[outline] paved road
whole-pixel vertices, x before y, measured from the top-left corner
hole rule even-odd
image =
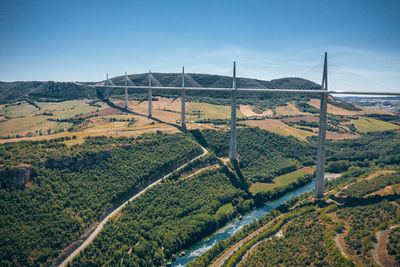
[[[260,228],[256,230],[235,244],[224,253],[215,261],[209,266],[214,267],[218,267],[222,265],[225,261],[246,242],[257,235],[259,233],[263,230],[267,228],[272,224],[270,223],[276,222],[277,219],[283,217],[283,213],[276,218]],[[300,202],[308,201],[313,197],[310,197]],[[294,207],[290,208],[292,209],[298,206],[301,203],[297,203]],[[348,184],[350,185],[345,186],[342,190],[346,188],[352,184]],[[324,195],[328,193],[326,192],[325,191]],[[337,196],[339,193],[338,191]]]
[[[168,177],[173,173],[171,171],[170,173],[166,175],[158,180],[154,182],[141,191],[112,211],[109,215],[102,220],[96,228],[85,241],[64,260],[64,261],[58,266],[63,267],[67,266],[68,262],[72,261],[75,256],[76,256],[85,248],[91,243],[101,230],[106,222],[115,215],[131,201],[132,201],[137,198],[141,195],[143,194],[149,189],[159,183],[164,179]],[[175,170],[178,170],[183,168],[189,163],[195,160],[208,154],[208,150],[206,148],[202,147],[203,151],[204,152],[200,155],[194,158],[190,161],[184,164]]]
[[[263,226],[259,228],[238,242],[236,243],[224,253],[215,261],[209,266],[214,267],[218,267],[222,265],[226,259],[230,256],[237,250],[245,243],[257,235],[272,224],[276,222],[278,220],[284,215],[282,214],[277,217]]]
[[[274,221],[284,215],[280,215],[275,219],[267,224],[256,230],[235,244],[224,253],[215,261],[210,265],[213,267],[218,267],[222,265],[225,261],[246,242],[255,236],[260,232],[269,226]],[[354,182],[345,186],[338,191],[335,195],[337,198],[341,192],[356,182]],[[335,237],[336,244],[337,244],[342,253],[345,257],[347,256],[344,252],[340,245],[337,241],[337,238]],[[381,265],[378,258],[377,260],[376,252],[376,248],[374,248],[374,258],[376,262],[380,265]],[[330,199],[328,199],[327,202],[333,202],[338,205],[340,204],[333,201]],[[325,192],[324,195],[325,195],[331,192],[332,191],[328,192]],[[293,207],[290,209],[297,207],[299,203]],[[302,202],[310,199],[311,197],[304,200]],[[380,233],[378,233],[378,241],[379,239]],[[396,226],[390,226],[396,228],[398,225]],[[361,181],[360,179],[358,182]]]
[[[378,242],[374,243],[373,252],[373,258],[376,264],[380,266],[384,266],[380,260],[379,257],[378,249],[379,251],[380,247],[384,246],[387,244],[382,244],[382,238],[381,238],[384,232],[387,231],[392,230],[400,226],[400,225],[393,225],[384,230],[378,232],[376,237],[377,241]]]

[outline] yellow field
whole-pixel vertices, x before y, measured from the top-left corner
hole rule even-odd
[[[263,129],[285,136],[289,136],[290,135],[302,141],[307,141],[307,137],[309,136],[316,135],[315,133],[299,129],[292,127],[277,119],[265,119],[263,120],[253,120],[245,121],[244,123],[250,126],[254,126]]]
[[[126,128],[118,128],[96,129],[87,129],[83,131],[75,132],[66,132],[55,134],[40,136],[28,137],[8,139],[0,139],[0,143],[12,142],[28,140],[34,140],[53,139],[63,137],[68,137],[72,138],[75,135],[76,139],[65,141],[66,144],[70,145],[78,143],[82,143],[85,138],[89,136],[111,136],[115,137],[126,136],[138,136],[146,132],[147,133],[151,132],[153,133],[159,130],[168,133],[174,133],[179,131],[178,129],[172,126],[162,123],[156,123],[143,126],[132,127]]]
[[[75,101],[53,102],[36,102],[41,108],[40,110],[26,102],[21,102],[9,105],[3,105],[0,110],[0,116],[6,119],[0,122],[0,136],[6,136],[25,135],[29,133],[36,134],[40,131],[45,135],[49,129],[53,132],[62,129],[66,130],[73,124],[65,122],[60,122],[48,121],[47,118],[56,119],[62,119],[71,118],[78,114],[88,113],[101,108],[88,105],[89,100],[73,100]],[[39,115],[44,113],[52,113],[54,116]]]
[[[106,103],[99,102],[98,104],[102,106],[100,109],[100,107],[90,106],[88,100],[71,100],[73,101],[53,102],[36,102],[41,108],[41,110],[35,113],[41,113],[45,112],[49,113],[53,113],[53,117],[62,119],[71,118],[75,116],[80,114],[84,114],[96,111],[107,107]]]
[[[6,105],[2,105],[1,109],[0,110],[0,116],[2,116],[10,118],[14,118],[32,115],[34,113],[39,110],[37,108],[26,102],[19,102],[15,104]]]
[[[345,133],[341,133],[328,131],[326,133],[326,139],[331,140],[338,140],[351,139],[358,138],[361,136],[358,134]]]
[[[7,136],[25,135],[30,132],[35,136],[29,137],[6,139],[0,140],[1,143],[13,141],[50,139],[55,138],[76,136],[76,139],[65,141],[69,145],[82,142],[85,137],[102,135],[113,136],[137,136],[145,132],[155,132],[159,130],[170,133],[179,131],[176,127],[166,124],[166,123],[177,124],[180,118],[180,113],[153,109],[153,115],[154,119],[147,117],[147,102],[130,101],[129,106],[132,111],[143,115],[135,115],[126,113],[110,108],[104,103],[98,102],[101,107],[92,106],[88,105],[90,100],[73,100],[75,101],[53,102],[36,102],[42,109],[38,109],[26,102],[10,105],[0,105],[0,135]],[[93,114],[99,110],[98,117],[93,117],[86,119],[84,123],[77,132],[66,132],[55,134],[52,133],[61,129],[67,130],[73,123],[49,121],[46,119],[66,119],[73,118],[78,115]],[[157,106],[158,108],[169,107],[178,108],[178,102],[167,99],[162,99]],[[133,125],[129,122],[110,121],[111,118],[127,120],[135,119]],[[37,135],[40,129],[44,135],[42,136]],[[53,113],[51,117],[42,113]],[[48,135],[49,128],[52,134]],[[165,123],[160,123],[157,119]]]
[[[331,104],[328,104],[327,108],[327,112],[330,114],[337,115],[344,115],[351,116],[365,114],[394,114],[391,112],[382,110],[378,110],[359,106],[355,105],[357,107],[362,110],[360,111],[352,111],[337,107]],[[318,109],[320,108],[320,100],[316,99],[312,99],[307,103],[314,107]]]
[[[26,116],[28,117],[23,117],[11,119],[0,123],[0,135],[3,136],[25,135],[30,132],[35,135],[35,131],[39,131],[41,130],[43,134],[47,134],[47,130],[50,129],[53,131],[56,131],[60,129],[67,129],[73,124],[64,122],[60,123],[51,121],[47,121],[45,116]]]
[[[303,176],[306,174],[311,174],[315,171],[315,167],[303,167],[303,168],[287,174],[279,176],[273,179],[273,183],[263,183],[259,182],[255,183],[252,184],[249,190],[254,194],[261,192],[269,191],[277,187],[283,186],[293,182],[297,180],[298,178]]]
[[[1,140],[0,142],[47,139],[74,135],[78,138],[67,142],[72,143],[80,142],[82,138],[90,135],[129,136],[135,136],[145,132],[154,132],[158,130],[169,132],[175,132],[179,130],[174,126],[180,126],[180,98],[159,98],[153,102],[153,118],[147,118],[148,102],[129,101],[129,109],[135,114],[130,114],[107,106],[107,104],[99,102],[100,107],[88,105],[90,100],[78,100],[59,102],[34,102],[42,108],[40,110],[25,101],[9,105],[0,105],[0,136],[14,136],[18,135],[25,136],[30,132],[35,136],[17,139]],[[230,119],[230,105],[216,105],[205,103],[187,102],[187,129],[225,128],[227,125],[200,124],[196,123],[197,120],[212,119]],[[247,125],[271,131],[284,136],[291,136],[306,142],[308,136],[318,135],[317,131],[311,132],[290,126],[278,119],[266,119],[264,120],[256,120],[242,121]],[[360,132],[400,129],[400,127],[394,124],[373,119],[361,117],[352,121]],[[73,118],[79,115],[92,115],[97,113],[97,117],[91,117],[85,120],[79,127],[77,132],[54,134],[53,133],[61,129],[66,130],[71,127],[72,123],[48,121],[47,119],[66,119]],[[238,118],[253,116],[272,116],[272,111],[268,110],[261,114],[255,114],[250,105],[241,105],[237,113]],[[306,115],[296,108],[294,104],[288,102],[287,106],[275,108],[277,115]],[[358,135],[327,132],[327,138],[337,140],[348,138],[356,138]],[[367,111],[355,112],[349,112],[333,106],[333,112],[351,115],[358,113],[364,113]],[[111,118],[127,120],[135,119],[135,123],[110,121]],[[114,100],[115,104],[122,106],[123,102],[119,100]],[[40,130],[46,136],[38,136]],[[52,116],[42,114],[51,112]],[[48,129],[53,134],[48,136]],[[318,101],[312,100],[316,106]]]
[[[240,105],[240,110],[244,115],[244,116],[248,117],[259,116],[271,116],[273,115],[273,111],[269,109],[265,110],[262,114],[255,113],[252,108],[253,108],[252,106],[248,105]]]
[[[275,111],[276,112],[276,116],[287,115],[313,115],[310,113],[301,112],[299,109],[298,111],[297,107],[292,103],[286,103],[286,106],[281,106],[276,108]]]
[[[371,118],[362,117],[358,117],[358,119],[354,120],[352,120],[353,125],[354,124],[358,131],[363,132],[371,132],[378,131],[393,130],[400,129],[400,126],[391,123],[378,120]]]
[[[195,103],[190,103],[188,106],[188,112],[189,114],[193,114],[197,112],[200,112],[200,116],[192,116],[196,119],[194,120],[215,119],[229,119],[230,117],[230,106],[219,105],[215,105],[206,103],[201,103],[193,102]],[[241,111],[237,109],[237,118],[241,118],[245,117],[244,115]]]

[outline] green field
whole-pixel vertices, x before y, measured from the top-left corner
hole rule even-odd
[[[217,105],[205,103],[201,103],[193,102],[195,103],[190,103],[188,110],[189,114],[193,115],[195,114],[199,114],[199,117],[197,117],[197,120],[212,119],[229,119],[230,117],[230,106],[221,105]],[[245,117],[243,113],[238,109],[236,110],[237,116],[237,118],[241,118]],[[192,116],[195,117],[197,116]]]
[[[273,179],[273,183],[260,183],[262,182],[253,183],[250,188],[250,192],[254,194],[261,192],[269,191],[275,188],[280,186],[284,186],[290,183],[295,181],[300,177],[304,176],[306,174],[312,174],[315,168],[316,167],[305,167],[300,169],[277,177]]]
[[[71,118],[75,116],[80,114],[84,114],[96,111],[96,110],[100,110],[107,106],[106,104],[102,103],[96,103],[103,107],[89,106],[89,100],[71,100],[73,101],[53,102],[36,102],[41,107],[41,111],[38,113],[45,112],[49,112],[53,113],[53,117],[61,119]]]
[[[40,110],[26,102],[18,102],[14,104],[3,105],[0,109],[0,116],[3,116],[9,119],[14,118],[22,117],[31,115]]]
[[[400,126],[396,125],[392,123],[382,121],[370,118],[362,117],[358,117],[358,119],[354,120],[352,120],[352,122],[355,126],[359,132],[363,132],[363,133],[367,132],[382,131],[400,129]]]
[[[47,120],[47,117],[43,116],[25,116],[27,117],[22,117],[10,119],[0,123],[0,136],[5,136],[25,135],[30,132],[34,135],[38,135],[36,132],[42,131],[42,135],[48,134],[47,130],[51,130],[51,132],[57,131],[61,129],[67,130],[72,124],[65,122],[60,123]]]
[[[232,204],[233,203],[229,203],[227,204],[226,204],[222,206],[218,209],[216,213],[217,217],[221,217],[225,215],[233,213],[235,209],[234,208]]]
[[[0,136],[14,136],[19,135],[24,136],[31,132],[34,137],[41,131],[43,135],[47,135],[49,130],[53,133],[62,129],[66,130],[73,124],[66,122],[60,122],[50,121],[47,119],[65,119],[72,118],[79,114],[84,114],[104,108],[106,104],[102,104],[102,107],[90,106],[89,104],[89,100],[72,100],[74,101],[52,102],[34,102],[42,109],[39,109],[32,105],[26,102],[22,102],[6,105],[2,105],[0,109],[0,117],[4,119],[0,123]]]
[[[273,128],[269,130],[271,131],[284,136],[288,136],[290,135],[302,141],[307,142],[307,137],[311,136],[316,135],[315,133],[307,131],[300,129],[298,129],[294,127],[287,126],[285,127]]]

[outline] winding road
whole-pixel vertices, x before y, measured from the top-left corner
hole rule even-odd
[[[208,154],[209,153],[206,148],[202,147],[203,153],[184,164],[168,174],[152,183],[145,188],[141,191],[133,196],[128,200],[115,209],[99,223],[99,224],[86,240],[75,250],[58,266],[63,267],[67,266],[68,262],[71,262],[75,256],[76,256],[92,242],[102,229],[105,223],[119,212],[131,201],[137,198],[143,194],[149,189],[159,183],[164,179],[169,177],[173,172],[181,169],[191,162]]]
[[[228,258],[235,252],[245,243],[257,235],[270,226],[278,220],[283,217],[283,214],[281,214],[263,226],[254,231],[248,235],[244,238],[233,245],[227,250],[209,266],[214,267],[218,267],[222,265],[225,261]]]
[[[395,229],[400,226],[400,225],[393,225],[383,230],[378,232],[376,236],[377,242],[374,243],[373,252],[373,258],[376,264],[380,266],[391,266],[385,262],[382,262],[380,258],[379,257],[380,253],[378,252],[386,251],[385,245],[386,247],[386,242],[382,242],[382,237],[385,232],[386,234],[386,239],[387,237],[388,231]]]
[[[277,217],[263,226],[248,235],[244,238],[233,245],[228,249],[213,262],[210,266],[213,267],[218,267],[222,266],[227,259],[240,248],[243,244],[251,239],[275,222],[284,215],[282,214]],[[296,207],[301,203],[305,201],[311,201],[309,200],[313,197],[310,197],[306,199],[297,204],[290,208],[290,210],[294,209]],[[340,190],[342,190],[346,188],[352,184],[350,184],[345,186],[345,187]],[[328,194],[330,192],[325,192],[324,195]],[[260,243],[260,242],[264,240],[259,241],[256,245]],[[255,247],[254,245],[253,247],[249,249],[251,249]],[[336,193],[338,195],[339,193],[340,192]],[[243,259],[244,258],[242,258],[241,263]],[[287,224],[286,222],[285,225]],[[238,263],[237,266],[239,265]]]

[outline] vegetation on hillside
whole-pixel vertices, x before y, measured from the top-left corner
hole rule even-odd
[[[400,184],[400,174],[398,172],[378,176],[365,180],[356,180],[340,193],[340,197],[348,200],[342,205],[333,204],[329,206],[323,202],[318,202],[319,208],[313,211],[296,216],[280,228],[282,232],[281,236],[271,238],[258,236],[247,242],[225,262],[224,266],[233,266],[238,263],[242,266],[295,265],[336,266],[373,265],[372,252],[373,246],[376,241],[376,232],[385,229],[389,226],[398,224],[400,220],[398,204],[400,200],[399,195],[392,191],[384,190],[385,194],[378,196],[370,195],[371,192],[378,192],[389,185]],[[203,266],[202,262],[206,261],[209,263],[219,255],[217,250],[213,248],[214,254],[207,253],[193,262],[192,266]],[[393,230],[393,235],[389,237],[389,241],[387,245],[389,255],[395,255],[398,247],[395,243],[398,238],[396,230]],[[343,257],[335,240],[338,234],[344,235],[345,248],[341,247],[352,257]],[[344,184],[349,183],[349,178],[355,178],[352,174],[346,178],[340,178],[335,186],[330,185],[330,189],[340,189]],[[272,225],[265,232],[271,231],[276,227]],[[213,258],[206,257],[206,255],[217,255]],[[393,164],[387,168],[397,168]],[[293,211],[302,209],[301,205]],[[353,172],[357,178],[359,174]],[[378,170],[368,169],[375,172]],[[256,242],[262,240],[261,244]],[[247,251],[247,256],[243,258]]]
[[[397,228],[393,230],[391,234],[389,236],[389,241],[387,244],[387,250],[389,255],[394,256],[397,263],[398,264],[400,264],[400,227],[397,227]]]
[[[10,154],[5,153],[6,164],[13,164],[26,161],[32,164],[34,184],[23,190],[10,184],[2,183],[0,190],[0,209],[2,213],[0,217],[0,257],[1,265],[15,265],[36,266],[40,264],[49,265],[52,258],[78,238],[94,221],[100,219],[106,212],[129,196],[139,188],[158,178],[202,152],[200,146],[191,139],[181,134],[170,135],[158,134],[150,134],[138,139],[129,138],[96,138],[87,140],[84,145],[76,145],[69,149],[57,142],[30,142],[1,145],[3,153],[6,148],[11,150]],[[41,155],[49,161],[53,159],[57,160],[60,156],[86,158],[90,152],[100,149],[110,149],[112,156],[97,163],[89,165],[80,170],[72,168],[53,168],[37,165]],[[39,157],[34,156],[38,151]]]
[[[46,101],[59,101],[75,99],[90,98],[96,97],[96,91],[94,88],[71,82],[60,82],[48,81],[44,82],[36,81],[29,81],[27,82],[0,82],[0,103],[5,104],[19,100],[23,100],[27,99],[29,101],[33,100]]]
[[[313,162],[314,152],[312,147],[308,144],[291,137],[286,137],[267,131],[256,128],[247,127],[238,129],[237,136],[237,146],[239,158],[239,167],[243,175],[247,181],[263,181],[267,182],[272,180],[272,178],[295,170],[303,165],[311,165]],[[205,130],[200,133],[205,142],[202,142],[220,156],[227,156],[229,148],[229,132],[216,131],[212,130]]]
[[[92,85],[95,83],[89,83],[57,82],[50,81],[46,82],[0,82],[0,103],[8,103],[19,100],[54,101],[99,97],[104,97],[104,88],[100,88],[96,89],[86,85]],[[303,96],[294,94],[246,92],[238,94],[238,104],[247,104],[255,106],[260,113],[267,108],[272,108],[284,105],[288,102],[296,102],[299,106],[315,112],[311,107],[307,106],[308,96]],[[237,78],[237,84],[238,88],[244,87],[257,88],[281,88],[292,89],[297,88],[300,84],[311,89],[320,89],[320,86],[312,82],[299,78],[284,78],[268,81],[246,78]],[[232,77],[206,74],[191,74],[186,80],[186,87],[213,87],[232,88]],[[203,102],[214,104],[230,104],[226,92],[210,92],[192,91],[187,93],[188,101]],[[168,86],[181,87],[181,73],[153,73],[153,86]],[[148,86],[148,73],[128,75],[128,77],[135,85],[144,86]],[[177,91],[162,91],[158,92],[155,90],[153,95],[158,95],[174,97],[181,94]],[[142,100],[147,96],[141,91],[135,90],[135,92],[130,92],[132,99]],[[114,97],[121,97],[123,94],[123,89],[119,88],[115,88],[110,91],[110,95]],[[110,79],[115,85],[124,85],[124,76],[119,76],[114,78]]]
[[[372,261],[372,255],[371,251],[373,247],[373,243],[377,240],[375,234],[379,226],[386,223],[391,220],[396,218],[397,212],[397,208],[387,200],[380,201],[382,202],[352,207],[346,207],[338,210],[337,214],[339,218],[345,221],[350,225],[350,229],[348,233],[345,237],[345,240],[351,254],[355,255],[361,259],[363,263],[367,264]]]
[[[174,253],[193,244],[204,236],[208,235],[224,224],[235,215],[229,211],[225,212],[218,212],[228,203],[233,203],[237,206],[242,205],[245,192],[233,186],[222,170],[204,171],[197,176],[174,184],[167,184],[156,186],[149,190],[141,197],[127,206],[120,215],[106,225],[95,241],[74,260],[72,265],[77,265],[81,266],[93,264],[98,265],[118,265],[118,264],[143,266],[160,265],[165,258],[169,258]]]
[[[0,204],[4,215],[0,224],[1,244],[1,259],[3,264],[35,265],[40,264],[49,265],[52,258],[76,239],[96,220],[140,187],[170,171],[202,151],[200,147],[190,136],[181,134],[169,135],[160,133],[146,135],[136,138],[89,138],[83,144],[67,147],[60,140],[11,143],[0,145],[0,163],[4,169],[23,164],[30,165],[32,169],[32,182],[24,189],[3,181],[1,185]],[[100,264],[131,264],[144,265],[159,264],[165,259],[196,242],[223,225],[239,213],[247,211],[311,181],[313,175],[306,175],[282,187],[278,187],[268,193],[263,192],[253,195],[247,191],[251,182],[272,182],[275,177],[315,163],[316,139],[303,142],[291,137],[285,137],[257,128],[244,127],[238,129],[238,162],[223,164],[220,157],[228,156],[229,132],[207,130],[190,132],[198,142],[212,151],[210,155],[188,165],[133,202],[109,223],[91,245],[73,263],[77,265]],[[348,172],[354,175],[365,169],[383,164],[398,164],[400,151],[398,133],[392,132],[366,133],[359,139],[328,143],[327,156],[329,168]],[[92,164],[87,160],[104,151],[109,151],[109,155]],[[187,179],[187,175],[201,168],[219,164]],[[216,247],[220,249],[208,255],[210,259],[227,247],[222,243]],[[340,160],[346,161],[338,165],[333,164]]]
[[[266,240],[256,247],[239,266],[275,266],[279,265],[286,266],[306,266],[310,265],[317,266],[339,266],[345,266],[347,262],[344,258],[334,258],[331,249],[332,244],[327,235],[330,231],[336,232],[338,226],[323,213],[314,210],[313,212],[303,213],[289,221],[283,228],[283,237],[278,237],[274,236],[271,240]],[[229,261],[226,266],[232,266]]]

